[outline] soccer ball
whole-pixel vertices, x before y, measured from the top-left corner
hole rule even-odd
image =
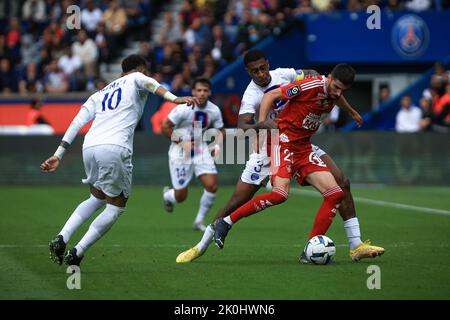
[[[334,259],[336,251],[335,245],[332,239],[328,237],[323,235],[318,235],[320,236],[315,236],[308,241],[305,247],[303,252],[305,253],[306,257],[310,262],[314,264],[323,265],[327,264]]]

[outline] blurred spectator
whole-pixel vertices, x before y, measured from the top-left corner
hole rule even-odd
[[[103,13],[102,20],[106,26],[106,30],[108,34],[121,35],[125,30],[127,23],[127,17],[125,9],[119,6],[118,2],[115,0],[110,0],[108,9]]]
[[[47,18],[45,1],[43,0],[26,0],[22,8],[22,17],[24,20],[28,20],[39,23],[43,23]]]
[[[35,40],[32,35],[28,34],[24,34],[21,39],[21,47],[20,51],[21,55],[21,62],[23,65],[27,65],[31,63],[35,64],[39,62],[39,42],[35,41]]]
[[[97,79],[95,83],[95,90],[99,91],[100,90],[101,90],[106,87],[107,83],[105,80],[100,78],[101,79]]]
[[[80,70],[82,68],[83,64],[79,56],[73,55],[71,47],[67,46],[64,51],[64,55],[59,58],[58,63],[58,67],[62,70],[69,80],[69,86],[71,91],[75,91],[79,90],[80,84],[82,77]]]
[[[93,0],[87,0],[86,3],[86,8],[84,8],[81,12],[81,22],[83,27],[86,31],[88,34],[90,38],[94,38],[97,28],[97,26],[100,21],[102,17],[102,11],[98,8],[96,8]]]
[[[73,55],[79,57],[82,62],[84,70],[85,76],[87,77],[88,83],[87,88],[89,91],[93,89],[94,85],[93,81],[97,73],[97,63],[98,51],[97,46],[93,40],[88,38],[87,34],[84,30],[80,30],[78,34],[78,41],[72,44],[72,51]]]
[[[98,50],[98,62],[101,63],[106,63],[108,64],[110,60],[110,53],[109,38],[107,34],[106,33],[106,28],[104,23],[100,22],[97,26],[97,32],[95,36],[95,42],[97,46]]]
[[[0,92],[5,93],[17,92],[17,79],[16,74],[12,68],[11,63],[8,59],[4,58],[3,57],[0,61]]]
[[[37,124],[49,124],[44,118],[42,115],[41,111],[42,103],[39,99],[33,99],[31,102],[30,108],[27,114],[26,119],[26,125],[29,126]]]
[[[300,0],[297,6],[293,11],[294,15],[297,15],[310,13],[314,11],[311,4],[311,0]]]
[[[27,114],[26,123],[28,127],[27,133],[32,135],[41,134],[50,135],[54,134],[54,130],[50,123],[46,120],[42,114],[41,110],[42,102],[38,99],[33,99],[31,102],[30,108]]]
[[[436,82],[440,81],[445,83],[445,84],[449,83],[450,72],[446,70],[445,65],[439,62],[436,62],[434,66],[435,70],[434,74],[432,75],[431,82]]]
[[[183,26],[186,27],[190,26],[196,18],[199,18],[201,14],[200,13],[189,0],[183,0],[181,5],[180,14],[182,21]]]
[[[218,25],[215,25],[212,30],[213,40],[213,47],[209,50],[211,50],[211,55],[216,62],[221,65],[225,65],[228,62],[232,60],[232,49],[231,44],[228,40],[224,34],[222,26]]]
[[[416,11],[423,11],[428,10],[431,6],[431,0],[411,0],[405,2],[405,8],[409,10]]]
[[[389,85],[385,84],[381,84],[383,85],[380,85],[379,93],[378,104],[379,106],[389,100],[391,96]]]
[[[430,130],[438,132],[450,132],[450,85],[446,84],[446,83],[442,81],[438,83],[434,83],[430,89],[433,97],[433,101],[431,110],[427,113],[425,113],[424,117],[420,123],[421,128],[425,130]]]
[[[163,44],[167,42],[177,42],[183,39],[183,35],[181,23],[181,16],[169,11],[164,13],[163,20],[163,25],[157,39],[158,44]]]
[[[143,27],[148,23],[150,8],[148,1],[140,0],[127,0],[125,3],[125,9],[127,16],[127,28],[130,35],[135,40],[141,40],[143,37]]]
[[[102,15],[102,22],[105,23],[106,33],[109,37],[110,57],[116,57],[120,48],[120,44],[123,38],[127,23],[127,17],[125,9],[120,7],[116,0],[110,0],[108,8]]]
[[[19,81],[19,94],[25,95],[31,93],[37,93],[43,91],[43,85],[40,78],[38,72],[36,63],[30,63],[26,65],[24,73]]]
[[[421,109],[414,105],[412,105],[411,97],[406,95],[402,97],[400,102],[401,108],[396,116],[396,122],[395,126],[396,132],[403,133],[412,133],[420,130],[419,122],[420,123],[422,117],[422,113]]]
[[[20,45],[21,34],[20,29],[20,20],[16,17],[10,18],[10,22],[9,29],[6,35],[6,43],[9,48],[11,48],[16,47]]]
[[[45,73],[44,80],[45,91],[49,93],[64,93],[68,91],[69,87],[69,83],[67,77],[58,66],[57,61],[52,59],[49,65],[48,65]]]

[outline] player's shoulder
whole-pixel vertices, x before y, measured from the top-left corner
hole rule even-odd
[[[294,74],[296,74],[296,70],[293,68],[277,68],[269,72],[273,75],[286,76],[290,76]]]
[[[206,108],[213,112],[220,112],[220,107],[218,106],[214,103],[209,100],[207,102]]]

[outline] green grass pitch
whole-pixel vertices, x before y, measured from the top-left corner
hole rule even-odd
[[[450,214],[450,188],[419,187],[355,188],[353,194],[358,197],[444,210],[442,214],[405,209],[357,201],[356,205],[364,240],[370,238],[374,244],[384,246],[387,251],[383,256],[354,263],[350,260],[342,220],[338,215],[327,234],[337,245],[336,263],[325,266],[300,265],[297,260],[311,227],[321,199],[310,195],[312,191],[293,193],[288,202],[241,221],[232,228],[223,251],[211,246],[203,257],[190,264],[176,265],[175,260],[178,253],[197,243],[201,235],[191,229],[201,191],[199,187],[192,187],[187,202],[177,206],[172,214],[165,213],[162,207],[161,187],[135,187],[126,212],[107,235],[88,251],[82,263],[81,290],[68,290],[66,268],[52,263],[48,256],[48,242],[60,229],[76,205],[87,197],[87,189],[83,187],[1,187],[2,205],[0,231],[0,299],[325,299],[450,299]],[[381,269],[381,289],[368,290],[367,285],[367,268],[373,264]],[[222,187],[209,218],[224,204],[232,191],[232,187]],[[75,245],[92,220],[71,238],[70,245]]]

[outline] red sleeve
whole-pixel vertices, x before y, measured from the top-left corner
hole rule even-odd
[[[310,78],[295,82],[292,83],[281,87],[283,100],[284,99],[288,100],[295,97],[304,95],[304,91],[306,91],[315,88],[319,86],[319,83],[322,83],[322,76],[311,78]]]
[[[283,99],[288,100],[293,98],[297,96],[301,93],[300,87],[300,83],[303,81],[299,81],[297,82],[291,83],[287,85],[281,86],[282,96]]]

